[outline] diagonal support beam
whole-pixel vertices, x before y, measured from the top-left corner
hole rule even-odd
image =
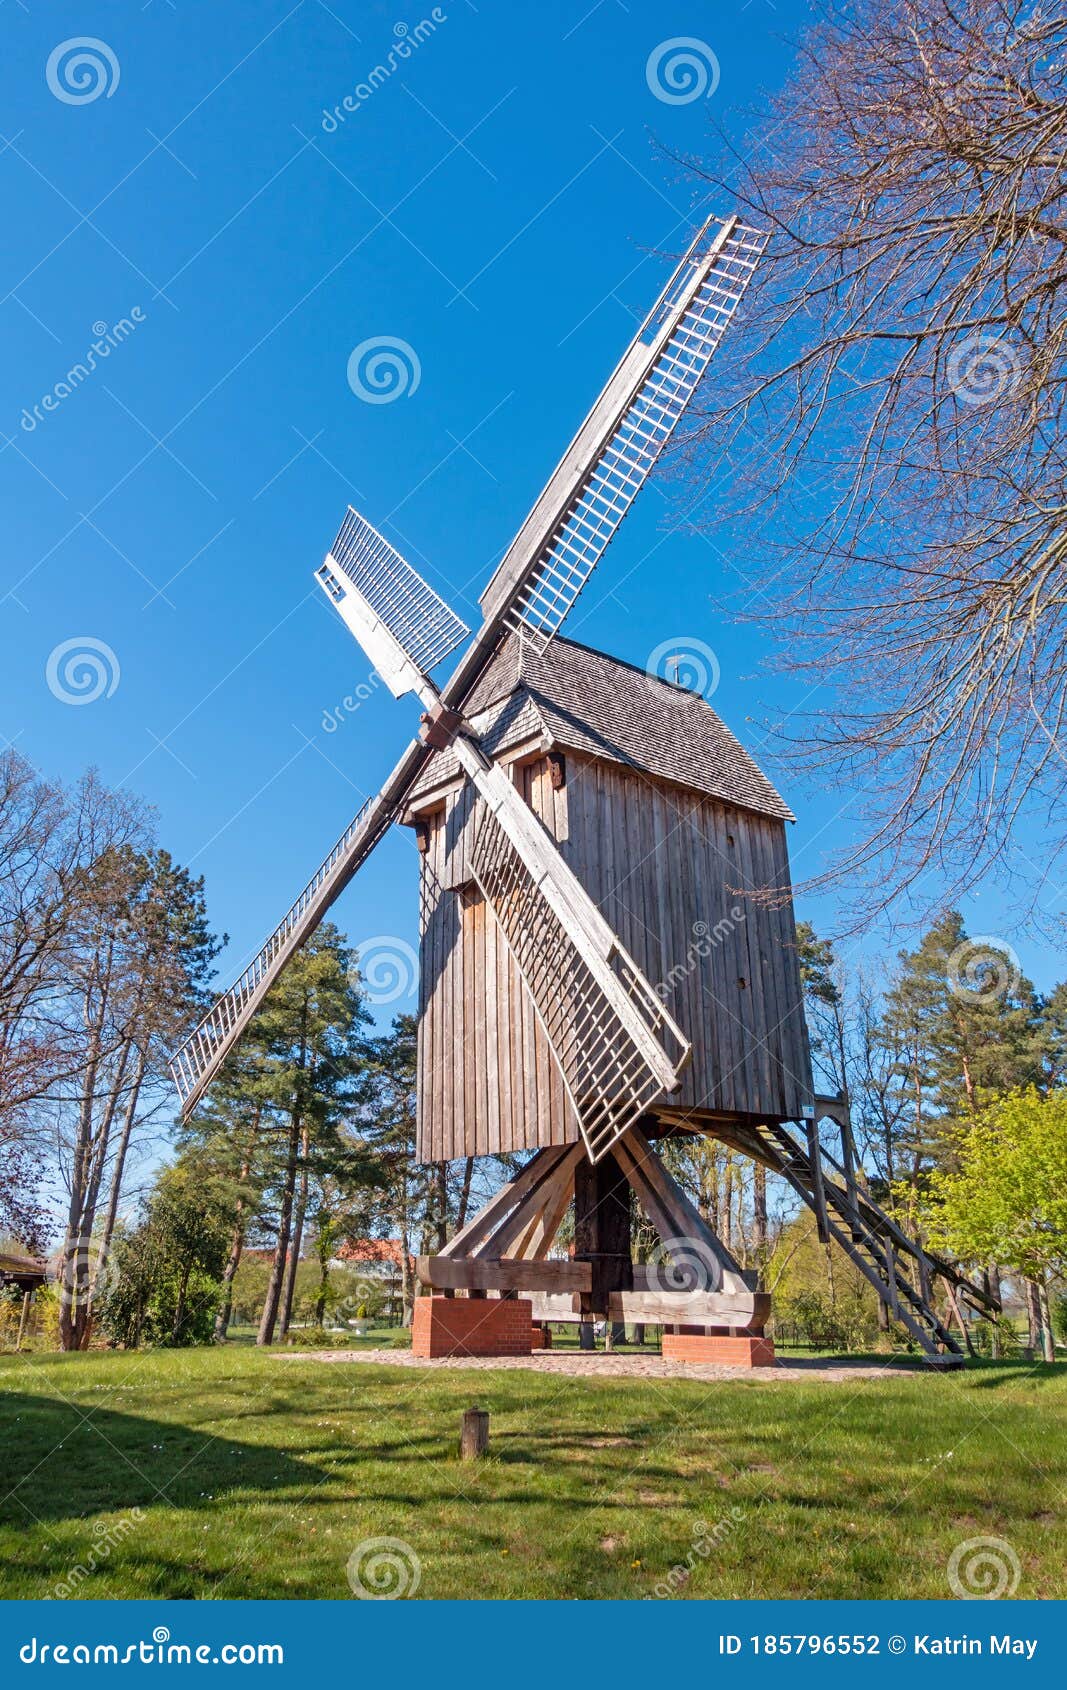
[[[681,1255],[683,1242],[708,1266],[717,1283],[707,1286],[708,1290],[747,1293],[749,1289],[740,1265],[668,1171],[640,1128],[632,1127],[614,1147],[614,1153],[621,1169],[634,1190],[641,1205],[659,1233],[664,1248],[670,1255],[672,1242],[677,1243]]]
[[[538,1152],[514,1180],[501,1187],[482,1208],[437,1254],[449,1257],[459,1257],[473,1255],[519,1203],[538,1191],[555,1172],[563,1160],[571,1154],[573,1146],[546,1148]]]

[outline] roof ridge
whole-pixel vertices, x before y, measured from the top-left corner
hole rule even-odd
[[[704,694],[579,641],[559,636],[542,650],[513,633],[504,638],[466,704],[469,716],[486,721],[495,754],[513,741],[520,718],[528,735],[532,718],[558,744],[613,761],[734,806],[787,820],[796,818],[754,756]]]
[[[680,694],[690,697],[703,697],[680,683],[654,673],[645,666],[640,665],[623,658],[561,635],[556,635],[551,643],[568,647],[598,658],[616,667],[623,668],[646,679],[652,680]],[[527,642],[522,641],[519,636],[511,636],[520,639],[520,645],[533,652],[535,656],[544,657],[544,653],[539,653]]]

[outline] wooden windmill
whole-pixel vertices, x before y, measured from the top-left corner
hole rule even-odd
[[[906,1237],[861,1188],[846,1119],[837,1162],[820,1145],[789,902],[750,894],[788,887],[784,803],[704,700],[556,635],[680,419],[741,299],[766,241],[733,218],[704,226],[616,368],[483,593],[481,623],[451,678],[439,689],[430,672],[469,638],[466,626],[369,522],[351,508],[316,578],[394,696],[414,692],[423,706],[422,726],[380,791],[352,822],[249,968],[219,999],[171,1062],[184,1114],[195,1106],[281,972],[394,821],[415,827],[421,855],[421,963],[418,1157],[426,1161],[530,1150],[534,1157],[436,1257],[419,1258],[419,1277],[434,1294],[417,1302],[414,1347],[423,1354],[528,1352],[545,1320],[576,1319],[589,1340],[593,1318],[661,1323],[676,1354],[751,1362],[772,1357],[762,1335],[769,1305],[665,1168],[653,1140],[675,1131],[706,1132],[778,1171],[814,1209],[822,1238],[838,1240],[929,1354],[958,1347],[932,1305],[935,1275],[972,1300],[975,1288]],[[630,1208],[635,1198],[659,1232],[663,1259],[650,1270],[630,1262]],[[563,1215],[574,1203],[574,1259],[550,1256]]]

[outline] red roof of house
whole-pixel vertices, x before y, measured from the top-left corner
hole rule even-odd
[[[403,1256],[401,1240],[391,1239],[355,1239],[346,1241],[338,1250],[339,1257],[344,1261],[359,1262],[374,1262],[391,1263],[398,1267],[402,1266]]]

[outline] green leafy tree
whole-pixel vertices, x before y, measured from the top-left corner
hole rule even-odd
[[[845,1002],[841,970],[832,941],[820,939],[809,922],[801,921],[796,926],[797,952],[813,1061],[817,1076],[828,1093],[848,1097],[848,1071]]]
[[[102,1318],[105,1331],[129,1349],[146,1343],[181,1347],[203,1342],[212,1334],[228,1240],[228,1214],[225,1196],[202,1171],[180,1164],[161,1173],[141,1224],[117,1239],[109,1288],[102,1293]]]
[[[881,1302],[857,1266],[843,1253],[818,1241],[814,1217],[807,1209],[795,1217],[781,1230],[767,1269],[767,1284],[772,1296],[776,1328],[788,1333],[792,1327],[802,1342],[821,1349],[869,1349],[876,1344],[882,1324],[879,1317]]]
[[[956,1168],[934,1175],[931,1194],[936,1204],[929,1223],[932,1237],[964,1260],[977,1262],[993,1259],[1018,1271],[1039,1290],[1046,1359],[1053,1359],[1048,1303],[1048,1280],[1067,1271],[1067,1088],[1043,1095],[1034,1087],[1000,1098],[960,1129],[956,1142]]]
[[[1062,982],[1040,1001],[1039,1013],[1041,1058],[1043,1065],[1042,1084],[1045,1090],[1067,1086],[1067,982]]]
[[[378,1216],[378,1232],[398,1235],[402,1245],[402,1272],[401,1289],[405,1324],[409,1324],[416,1292],[410,1264],[414,1245],[432,1201],[432,1173],[416,1164],[417,1022],[413,1016],[397,1016],[388,1034],[375,1038],[370,1046],[373,1065],[373,1100],[364,1117],[363,1128],[383,1170],[383,1190]]]
[[[371,1041],[372,1094],[358,1125],[380,1164],[384,1181],[376,1203],[375,1235],[397,1238],[402,1242],[402,1298],[405,1323],[410,1322],[416,1290],[410,1262],[413,1255],[438,1251],[503,1177],[510,1177],[518,1163],[510,1156],[488,1158],[478,1171],[472,1157],[422,1165],[416,1159],[418,1026],[414,1016],[397,1016],[389,1032]]]

